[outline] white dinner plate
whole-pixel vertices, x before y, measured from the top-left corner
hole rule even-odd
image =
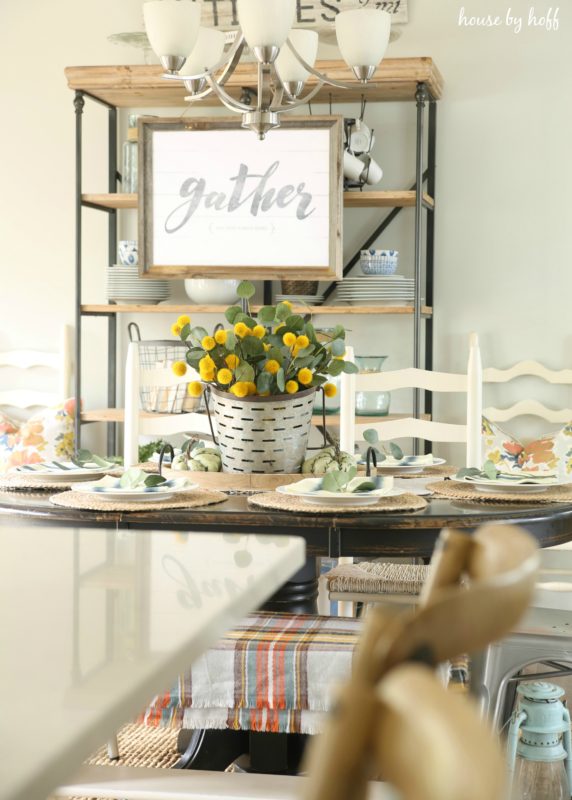
[[[485,493],[507,493],[530,494],[542,492],[558,486],[565,485],[564,483],[556,480],[552,482],[540,484],[524,484],[505,479],[500,479],[492,480],[484,478],[455,478],[453,477],[449,479],[456,483],[474,485],[478,491]]]
[[[92,467],[79,467],[69,461],[56,462],[60,464],[66,469],[61,469],[53,461],[48,462],[40,462],[36,464],[24,465],[15,468],[14,473],[24,475],[32,480],[44,481],[44,480],[68,482],[83,481],[87,478],[97,479],[105,475],[108,469],[113,469],[115,465],[110,464],[108,468],[103,468],[96,465]]]
[[[102,481],[81,483],[76,486],[74,490],[93,498],[109,501],[142,502],[156,502],[171,499],[176,493],[188,492],[199,487],[197,484],[191,483],[185,478],[172,479],[161,485],[152,487],[143,486],[136,489],[128,487],[124,488],[119,485],[119,479],[116,479],[114,484],[105,477]]]
[[[374,504],[384,497],[397,496],[403,494],[405,490],[393,488],[392,481],[388,488],[377,489],[368,492],[350,493],[329,492],[318,488],[321,484],[322,478],[304,479],[296,483],[278,486],[275,490],[282,494],[299,498],[305,502],[324,505],[324,504],[345,507],[360,507]],[[303,488],[298,488],[300,483],[304,484]],[[310,488],[313,483],[316,488]]]

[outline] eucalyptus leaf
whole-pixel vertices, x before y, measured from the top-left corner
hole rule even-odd
[[[281,321],[285,321],[291,314],[290,306],[285,303],[279,303],[276,307],[276,319]]]
[[[243,361],[236,367],[235,372],[236,381],[252,382],[255,375],[253,367],[248,363]]]
[[[332,339],[339,339],[337,338],[345,339],[345,335],[346,333],[343,325],[338,324],[334,328],[330,335],[331,335]]]
[[[285,376],[284,369],[281,367],[276,374],[276,380],[277,386],[280,392],[285,392]]]
[[[482,474],[478,468],[470,467],[470,468],[466,467],[459,470],[456,476],[458,478],[470,477],[474,477],[478,476]]]
[[[403,452],[401,448],[396,444],[390,441],[389,446],[391,454],[396,460],[401,460],[403,457]]]
[[[245,354],[251,356],[263,354],[265,351],[262,342],[257,337],[253,336],[249,336],[242,340],[241,346]]]
[[[376,485],[373,481],[369,480],[364,480],[363,482],[352,488],[352,492],[355,493],[360,492],[371,491],[376,489]]]
[[[237,342],[236,336],[233,331],[228,331],[225,344],[226,349],[231,351],[235,349],[236,345],[236,340]]]
[[[258,313],[258,318],[260,322],[265,323],[271,323],[275,321],[276,315],[276,310],[275,306],[263,306]]]
[[[230,324],[234,324],[236,318],[238,314],[242,313],[242,308],[239,306],[232,306],[228,307],[224,313],[227,320]]]
[[[237,288],[237,295],[241,298],[250,299],[255,293],[255,287],[251,282],[247,280],[242,280]]]
[[[285,323],[286,327],[293,332],[298,332],[302,330],[304,326],[304,321],[302,316],[298,315],[291,315],[286,318]]]
[[[189,323],[186,323],[182,328],[180,333],[180,337],[182,340],[186,340],[189,336],[191,331],[191,327]]]
[[[495,465],[491,460],[487,460],[483,465],[483,471],[486,477],[491,480],[495,480],[499,474],[497,469]]]
[[[345,352],[346,346],[343,340],[338,338],[331,342],[331,351],[334,356],[343,356]]]
[[[235,324],[241,322],[251,329],[257,324],[255,319],[249,315],[241,311],[240,313],[236,315]]]
[[[256,383],[259,394],[262,394],[270,391],[272,379],[272,376],[267,372],[261,372],[258,376]]]
[[[167,479],[163,476],[156,474],[149,474],[144,480],[144,485],[147,487],[151,487],[158,486],[166,482]]]
[[[196,327],[192,328],[191,333],[192,337],[199,343],[201,342],[203,338],[209,335],[206,329],[201,326]]]
[[[343,361],[342,364],[343,373],[344,372],[347,374],[356,374],[359,372],[359,368],[352,362],[347,361]]]
[[[375,429],[368,429],[363,432],[363,437],[365,441],[372,445],[378,444],[379,440],[379,435]]]
[[[341,374],[344,370],[344,362],[339,360],[333,360],[329,365],[327,370],[328,374],[335,377]]]

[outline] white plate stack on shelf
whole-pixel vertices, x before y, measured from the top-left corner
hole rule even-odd
[[[347,277],[337,283],[336,292],[336,300],[352,304],[365,305],[378,305],[399,306],[413,304],[415,283],[413,278],[407,278],[402,275],[362,275],[354,277]]]
[[[170,292],[170,283],[166,280],[153,280],[140,278],[138,265],[122,265],[111,265],[107,269],[107,300],[117,303],[132,304],[155,304],[168,299]]]

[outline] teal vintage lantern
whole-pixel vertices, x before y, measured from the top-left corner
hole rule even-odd
[[[511,718],[508,736],[508,766],[511,785],[511,800],[570,800],[570,787],[572,783],[572,750],[570,713],[560,700],[565,691],[560,687],[546,682],[521,683],[517,688],[518,704]]]

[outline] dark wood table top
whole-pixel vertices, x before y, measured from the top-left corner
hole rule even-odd
[[[252,507],[245,495],[230,495],[226,502],[197,509],[135,512],[100,512],[65,509],[49,503],[50,492],[1,491],[0,496],[0,522],[4,524],[30,522],[113,528],[217,531],[239,533],[265,533],[304,536],[309,556],[352,556],[369,558],[383,556],[430,556],[438,533],[444,527],[473,529],[486,522],[517,523],[529,530],[543,547],[561,544],[572,540],[572,504],[503,504],[481,503],[434,498],[428,500],[427,508],[419,512],[340,514],[294,513],[273,511]]]

